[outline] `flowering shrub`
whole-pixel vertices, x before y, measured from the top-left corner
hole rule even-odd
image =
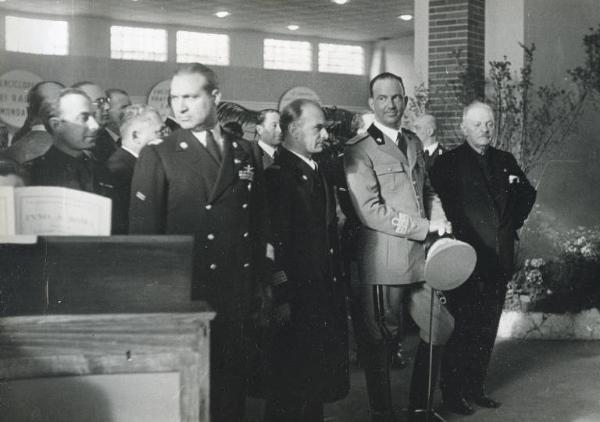
[[[600,226],[594,227],[581,227],[561,233],[552,233],[557,247],[556,257],[547,261],[540,258],[525,260],[523,266],[517,271],[509,284],[505,308],[513,310],[531,310],[547,312],[576,312],[594,307],[600,307]]]

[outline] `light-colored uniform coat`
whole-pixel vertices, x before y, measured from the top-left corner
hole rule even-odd
[[[407,145],[407,158],[399,149],[393,140],[384,135],[377,127],[371,125],[366,133],[352,139],[346,144],[344,163],[349,192],[355,209],[363,225],[358,241],[359,275],[362,283],[375,284],[400,285],[423,281],[425,254],[423,242],[428,234],[429,223],[427,219],[446,219],[440,201],[431,187],[425,168],[422,146],[417,136],[408,130],[401,130]]]

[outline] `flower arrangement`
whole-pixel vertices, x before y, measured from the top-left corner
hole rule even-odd
[[[553,233],[552,238],[556,241],[557,251],[556,256],[551,259],[545,260],[541,258],[526,259],[509,283],[507,293],[505,308],[512,310],[530,310],[561,313],[568,312],[576,312],[595,307],[600,307],[600,226],[580,227],[560,233]]]

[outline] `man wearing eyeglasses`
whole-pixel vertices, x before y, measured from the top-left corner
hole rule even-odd
[[[80,89],[90,98],[94,117],[99,126],[96,136],[96,141],[94,146],[90,153],[100,162],[106,162],[109,157],[114,153],[119,146],[106,130],[106,126],[109,121],[109,112],[110,106],[109,101],[105,94],[104,90],[98,85],[89,81],[81,81],[72,85],[73,88]]]
[[[116,193],[119,197],[121,206],[120,212],[122,225],[113,227],[113,234],[126,234],[131,182],[136,161],[142,149],[149,143],[160,143],[166,132],[166,128],[158,111],[150,105],[136,104],[125,108],[121,113],[120,137],[123,144],[111,155],[106,164],[115,184]]]

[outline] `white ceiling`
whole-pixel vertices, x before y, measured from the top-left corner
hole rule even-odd
[[[283,34],[322,37],[353,41],[372,41],[409,35],[413,34],[413,21],[406,22],[397,18],[400,14],[413,13],[413,0],[350,0],[344,5],[338,5],[329,0],[128,0],[8,0],[0,3],[0,9],[22,12],[69,16],[94,16],[124,21],[191,26],[220,29],[241,29]],[[220,10],[228,10],[232,15],[222,19],[215,17],[214,13]],[[290,24],[298,24],[300,29],[292,32],[285,27]]]

